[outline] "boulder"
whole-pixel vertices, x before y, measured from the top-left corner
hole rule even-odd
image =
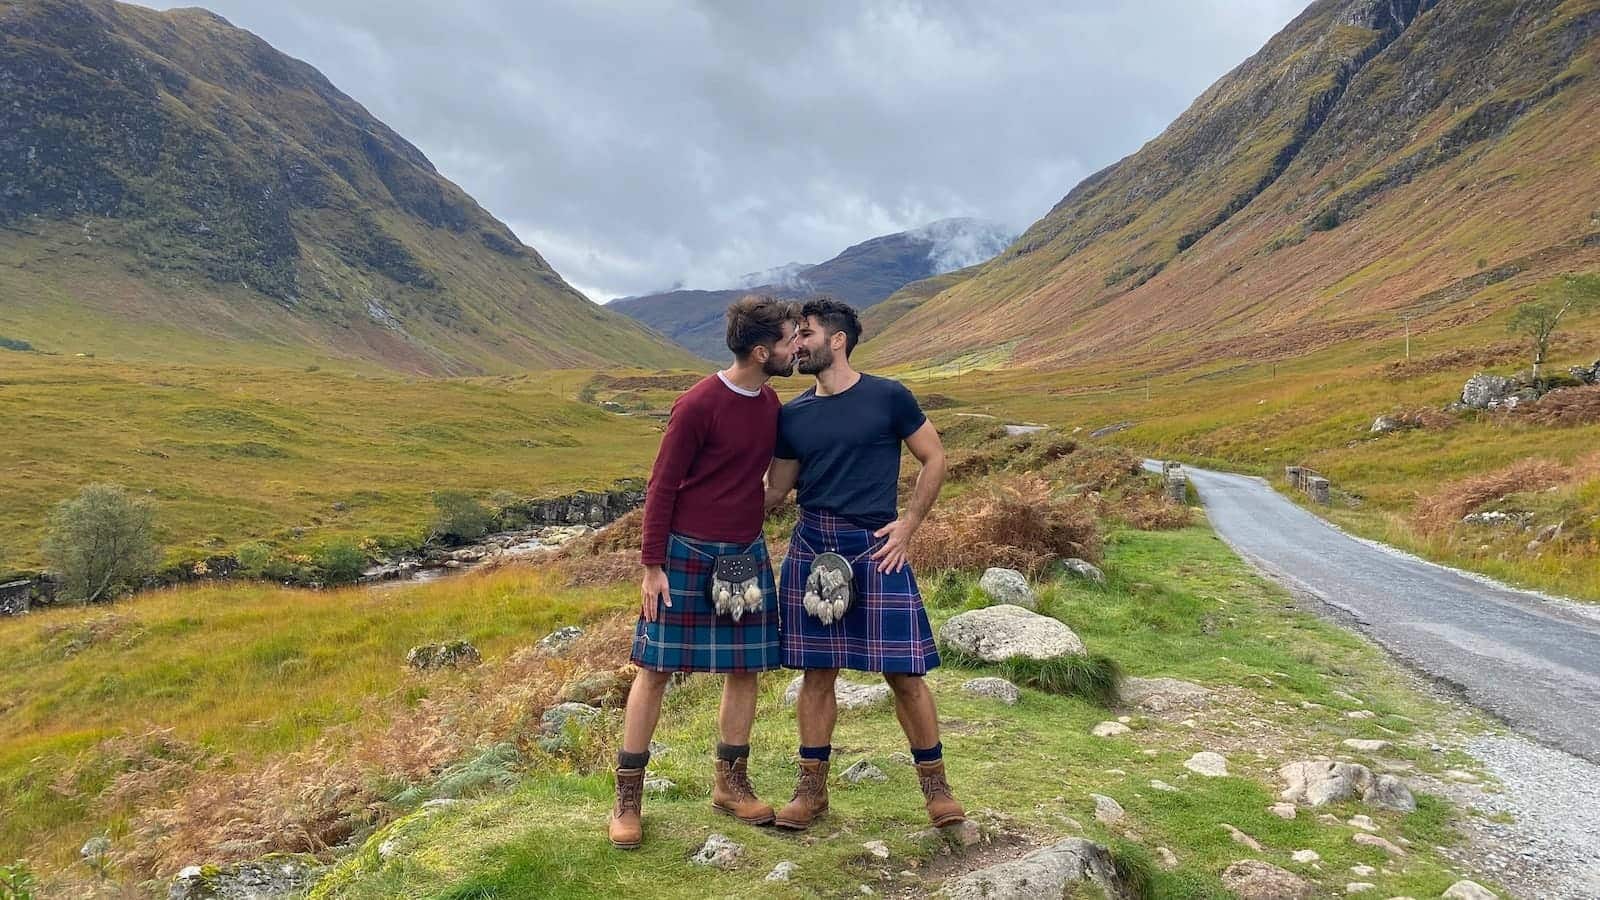
[[[1310,900],[1316,895],[1314,886],[1299,876],[1277,866],[1258,860],[1241,860],[1230,864],[1222,874],[1223,885],[1241,900]]]
[[[271,854],[261,859],[218,867],[192,865],[183,869],[169,886],[167,896],[171,900],[273,900],[302,896],[325,871],[325,867],[310,854]]]
[[[1195,754],[1184,763],[1184,768],[1207,777],[1222,777],[1228,775],[1226,759],[1220,754],[1209,751],[1203,751]]]
[[[1114,900],[1133,897],[1132,891],[1120,880],[1110,852],[1103,846],[1081,838],[1068,838],[1015,860],[992,865],[946,881],[941,895],[952,900],[1029,900],[1046,897],[1055,898],[1067,895],[1069,886],[1087,881],[1097,886]]]
[[[1022,657],[1043,660],[1066,656],[1081,656],[1087,654],[1083,643],[1069,627],[1057,620],[1014,605],[1003,604],[961,613],[948,620],[939,631],[941,641],[958,651],[991,663],[997,663],[1013,657]]]
[[[563,702],[573,702],[593,706],[624,707],[635,674],[632,666],[626,666],[617,670],[592,673],[569,680],[560,690],[558,699]]]
[[[1390,810],[1407,813],[1415,811],[1417,807],[1414,797],[1408,787],[1396,776],[1387,774],[1376,775],[1371,786],[1362,796],[1362,800],[1369,805]]]
[[[564,626],[557,629],[538,641],[535,646],[536,650],[547,655],[558,656],[565,654],[583,633],[583,628],[576,626]]]
[[[599,708],[576,702],[565,702],[550,708],[543,713],[537,741],[540,747],[548,752],[557,752],[570,748],[571,738],[568,727],[569,722],[578,727],[586,726],[594,722],[602,713]]]
[[[1106,577],[1100,569],[1087,561],[1079,558],[1069,558],[1064,560],[1062,564],[1066,571],[1073,575],[1101,585],[1106,584]]]
[[[406,661],[413,669],[424,671],[446,668],[455,668],[479,665],[481,657],[477,649],[466,640],[453,640],[444,642],[425,644],[413,647],[407,652]]]
[[[701,847],[689,858],[692,864],[724,869],[729,869],[735,866],[743,853],[745,847],[718,833],[714,833],[709,836]]]
[[[1101,794],[1090,794],[1095,804],[1095,818],[1105,825],[1112,826],[1121,822],[1125,816],[1125,810],[1115,799]]]
[[[1122,723],[1113,721],[1104,721],[1099,723],[1092,729],[1091,734],[1096,737],[1110,737],[1117,736],[1129,733],[1131,730],[1128,726]]]
[[[1205,705],[1212,693],[1210,689],[1189,682],[1167,677],[1151,678],[1128,677],[1123,679],[1119,688],[1119,700],[1123,705],[1134,706],[1154,712],[1183,708],[1193,708]]]
[[[979,587],[986,596],[995,603],[1016,605],[1031,610],[1037,610],[1037,599],[1025,575],[1015,569],[996,567],[990,567],[984,573],[979,582]]]
[[[962,684],[962,690],[972,696],[997,700],[1007,705],[1014,705],[1020,700],[1020,692],[1017,686],[1004,678],[988,676],[971,679]]]
[[[1287,787],[1279,794],[1282,800],[1316,807],[1357,797],[1369,790],[1373,783],[1372,773],[1367,767],[1357,764],[1328,761],[1297,761],[1279,768],[1279,775],[1285,780]]]
[[[1496,894],[1474,881],[1464,879],[1454,883],[1440,895],[1445,900],[1499,900]]]
[[[1381,415],[1374,420],[1369,429],[1371,434],[1386,434],[1401,430],[1405,427],[1399,416]]]
[[[891,692],[887,684],[883,683],[865,685],[847,681],[842,678],[836,678],[834,686],[834,692],[838,707],[842,709],[861,709],[885,703],[889,700]],[[784,697],[785,704],[792,706],[797,702],[803,681],[803,676],[796,676],[787,686]]]
[[[768,882],[789,882],[797,866],[792,861],[784,860],[776,864],[774,868],[767,875],[764,880]]]
[[[1511,378],[1483,373],[1478,373],[1467,380],[1462,389],[1460,400],[1463,405],[1472,409],[1487,409],[1502,402],[1513,393],[1515,385]]]

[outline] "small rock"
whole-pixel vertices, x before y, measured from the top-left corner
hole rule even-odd
[[[1375,874],[1377,870],[1370,866],[1363,864],[1359,864],[1350,867],[1350,872],[1355,875],[1362,877],[1366,877]]]
[[[763,879],[768,882],[788,882],[791,878],[792,874],[796,871],[796,866],[792,861],[785,860],[778,862],[771,872]]]
[[[1148,783],[1152,789],[1163,792],[1172,793],[1179,793],[1180,789],[1166,782],[1159,779],[1153,779]]]
[[[1229,832],[1230,836],[1235,842],[1247,847],[1256,852],[1263,852],[1263,847],[1256,839],[1228,823],[1221,823],[1220,826]]]
[[[561,655],[568,651],[583,633],[583,628],[576,626],[564,626],[557,629],[538,641],[535,646],[536,650],[547,655]]]
[[[1294,852],[1291,857],[1294,862],[1303,864],[1307,864],[1319,862],[1321,858],[1320,854],[1316,851],[1311,849],[1302,849]]]
[[[1471,772],[1459,769],[1448,769],[1443,773],[1445,777],[1453,781],[1465,783],[1476,783],[1480,781],[1479,777]]]
[[[1130,733],[1131,729],[1126,725],[1119,722],[1111,721],[1104,721],[1097,724],[1092,730],[1091,735],[1098,737],[1111,737]]]
[[[1020,700],[1020,692],[1017,686],[1004,678],[987,676],[968,680],[962,684],[962,690],[969,695],[997,700],[1007,705],[1014,705]]]
[[[987,662],[996,663],[1015,657],[1038,659],[1052,659],[1064,656],[1084,656],[1087,652],[1081,640],[1068,626],[1056,619],[1036,613],[1015,605],[1003,604],[958,614],[947,620],[939,630],[940,641],[954,649]]]
[[[1344,717],[1355,720],[1368,720],[1376,718],[1376,713],[1370,710],[1361,709],[1363,710],[1355,710],[1346,712]]]
[[[744,850],[743,846],[718,833],[712,833],[707,839],[700,849],[689,859],[692,864],[709,866],[721,869],[729,869],[736,865]]]
[[[549,752],[555,753],[569,748],[571,744],[571,736],[567,728],[569,721],[580,727],[593,723],[603,713],[599,708],[579,703],[568,702],[559,704],[545,711],[541,717],[540,733],[537,741],[541,748]]]
[[[865,685],[848,681],[843,678],[836,678],[834,685],[834,690],[837,706],[842,709],[856,709],[872,707],[889,701],[891,692],[887,684],[882,683]],[[796,676],[785,689],[784,704],[792,706],[797,702],[804,676]]]
[[[648,795],[657,796],[662,795],[673,790],[676,786],[672,780],[664,777],[648,777],[643,784],[643,790]]]
[[[1416,802],[1411,792],[1401,780],[1395,776],[1387,774],[1376,775],[1371,786],[1362,796],[1363,802],[1379,808],[1408,813],[1416,810]]]
[[[1032,898],[1066,896],[1072,884],[1090,881],[1111,896],[1122,896],[1120,879],[1110,852],[1103,846],[1081,838],[1068,838],[1018,859],[989,866],[949,880],[943,885],[944,896],[950,900],[1028,900]]]
[[[1228,775],[1227,763],[1225,758],[1220,754],[1209,751],[1203,751],[1195,754],[1184,763],[1184,767],[1198,774],[1208,777],[1220,777]]]
[[[421,671],[425,671],[449,667],[454,668],[478,665],[482,661],[479,652],[470,642],[463,640],[455,640],[446,642],[420,645],[410,648],[405,659],[411,668]]]
[[[1332,690],[1331,695],[1347,702],[1359,705],[1365,705],[1364,701],[1360,698],[1343,690]]]
[[[1095,803],[1095,815],[1097,820],[1109,826],[1115,825],[1121,822],[1125,816],[1125,812],[1122,806],[1113,798],[1099,794],[1090,794]]]
[[[1037,610],[1037,599],[1025,575],[1015,569],[996,567],[989,567],[979,580],[979,589],[994,603],[1015,605],[1030,610]]]
[[[1345,894],[1350,895],[1368,892],[1376,889],[1376,884],[1365,882],[1350,882],[1345,887]]]
[[[1496,894],[1474,881],[1465,879],[1456,882],[1443,892],[1441,896],[1445,900],[1498,900]]]
[[[1310,883],[1293,873],[1272,864],[1257,860],[1241,860],[1231,864],[1223,871],[1222,880],[1224,886],[1242,900],[1310,900],[1315,894],[1315,888]]]
[[[864,843],[863,846],[868,852],[872,856],[877,859],[884,860],[890,858],[890,850],[884,841],[880,840],[875,840]]]
[[[1101,585],[1106,584],[1106,577],[1100,569],[1092,564],[1080,558],[1067,558],[1062,564],[1066,571],[1073,575]]]
[[[1356,815],[1349,819],[1347,824],[1353,827],[1369,832],[1376,832],[1382,829],[1367,815]]]
[[[1363,832],[1352,835],[1352,842],[1365,846],[1375,847],[1382,850],[1392,856],[1406,856],[1406,851],[1386,839],[1373,834]]]
[[[938,830],[945,842],[952,847],[961,848],[973,846],[979,843],[982,838],[982,831],[976,822],[970,819],[964,819],[957,822],[944,826]]]
[[[846,783],[854,785],[870,782],[883,783],[888,781],[887,776],[877,767],[865,759],[862,759],[853,764],[841,773],[840,779]]]
[[[1297,812],[1296,806],[1291,803],[1277,803],[1268,807],[1268,812],[1282,819],[1288,820],[1292,820],[1296,818]]]
[[[1346,739],[1341,742],[1343,746],[1359,752],[1372,753],[1379,752],[1391,746],[1390,742],[1385,740],[1351,739]]]
[[[594,706],[624,707],[631,687],[635,671],[631,665],[613,671],[597,672],[572,679],[561,687],[558,699],[563,702],[574,702]]]
[[[1119,701],[1124,705],[1137,707],[1154,712],[1161,712],[1173,709],[1202,707],[1208,702],[1212,691],[1202,686],[1178,679],[1165,677],[1151,678],[1128,677],[1124,679],[1119,687]]]
[[[97,835],[87,840],[80,848],[80,858],[93,865],[102,862],[113,846],[107,835]]]
[[[1343,823],[1335,816],[1328,813],[1318,815],[1317,820],[1320,824],[1332,826],[1337,826]]]
[[[1171,849],[1164,847],[1157,847],[1155,851],[1158,863],[1164,870],[1171,870],[1177,868],[1180,864],[1178,859]]]
[[[864,896],[873,896],[875,892],[869,885],[865,884],[858,885],[858,893]]]

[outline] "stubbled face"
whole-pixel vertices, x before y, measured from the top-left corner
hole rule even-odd
[[[800,372],[807,375],[816,375],[831,368],[835,360],[831,337],[815,317],[808,316],[802,320],[796,336],[795,358]],[[836,332],[836,336],[844,332]]]
[[[783,337],[774,344],[762,365],[764,374],[771,376],[789,377],[794,373],[796,353],[797,335],[796,323],[790,321],[783,324]]]

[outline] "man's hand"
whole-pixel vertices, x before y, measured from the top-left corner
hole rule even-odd
[[[887,537],[887,539],[871,556],[881,571],[892,574],[897,572],[907,564],[911,539],[920,523],[901,517],[874,532],[875,537]]]
[[[658,619],[661,603],[670,608],[672,604],[669,583],[663,567],[659,565],[646,566],[641,585],[642,602],[641,613],[646,622],[653,622]]]

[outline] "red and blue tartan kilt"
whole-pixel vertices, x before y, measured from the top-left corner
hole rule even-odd
[[[636,665],[653,671],[734,673],[762,671],[779,668],[779,643],[776,589],[764,537],[749,544],[705,541],[671,533],[668,540],[665,566],[673,606],[662,606],[655,622],[638,619],[630,658]],[[738,622],[716,612],[706,590],[717,556],[752,553],[758,557],[760,585],[766,601],[759,611],[745,613]]]
[[[923,674],[940,664],[932,627],[909,564],[893,574],[881,572],[869,552],[882,542],[870,532],[828,512],[803,511],[782,566],[780,597],[783,666],[790,668],[842,668],[881,673]],[[812,560],[822,552],[835,552],[851,560],[857,597],[842,619],[826,626],[803,610],[803,598]]]

